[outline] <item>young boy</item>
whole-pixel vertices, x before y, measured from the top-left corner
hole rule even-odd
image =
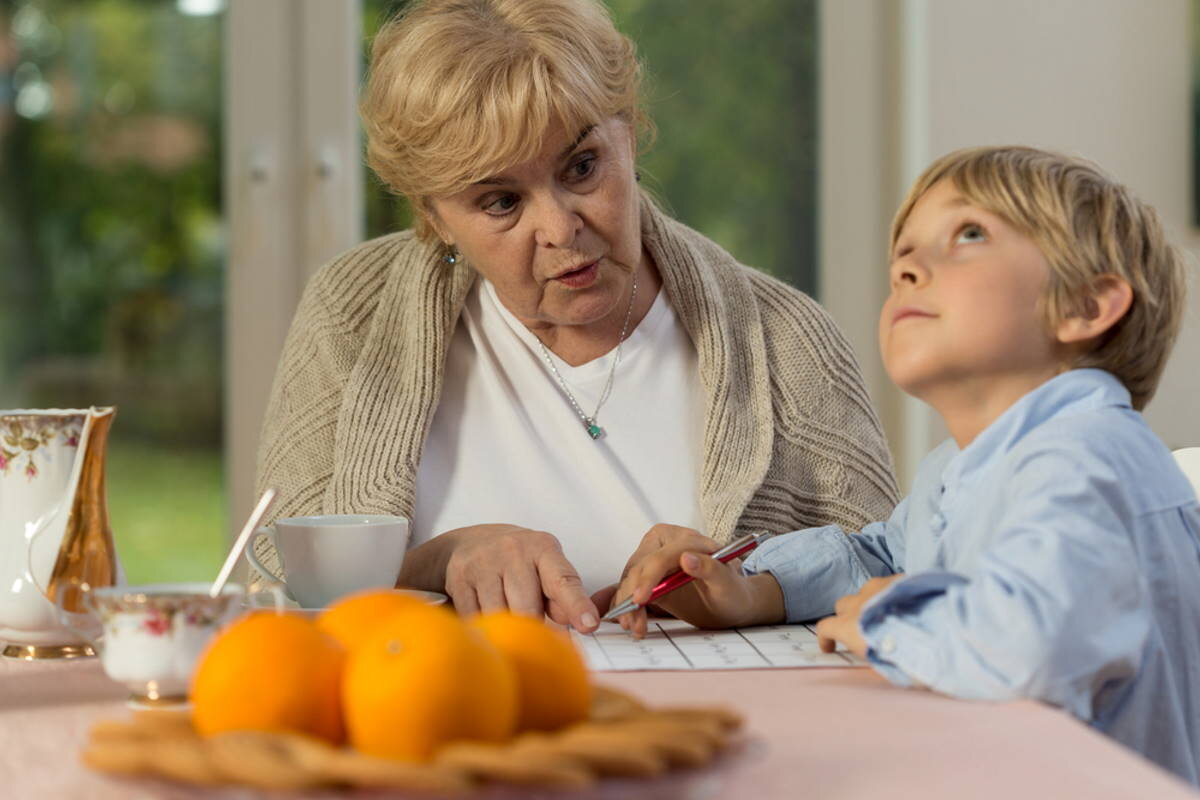
[[[1184,280],[1181,256],[1167,241],[1153,211],[1089,163],[1028,148],[979,148],[952,153],[933,164],[917,181],[893,222],[889,296],[880,319],[880,346],[888,373],[899,387],[936,408],[953,436],[924,460],[912,490],[889,518],[850,535],[833,526],[778,535],[754,552],[739,569],[699,554],[714,549],[712,541],[684,528],[652,531],[616,596],[645,601],[656,580],[676,566],[700,579],[662,600],[665,610],[707,627],[808,620],[831,614],[817,625],[823,649],[841,642],[893,682],[975,699],[1036,698],[1061,707],[1195,784],[1200,774],[1200,509],[1193,489],[1138,413],[1152,397],[1184,312]],[[643,611],[623,618],[622,625],[644,633]]]

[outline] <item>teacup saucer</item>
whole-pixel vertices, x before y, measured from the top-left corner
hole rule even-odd
[[[398,589],[397,591],[418,597],[431,605],[441,605],[448,603],[448,597],[444,593],[414,589]]]
[[[448,599],[447,595],[437,592],[413,589],[397,589],[393,591],[413,596],[423,600],[430,605],[441,605],[447,603]],[[296,611],[308,615],[316,616],[326,609],[320,607],[314,608],[296,606],[287,608],[290,611]]]
[[[395,591],[416,597],[423,600],[431,605],[441,605],[448,603],[448,597],[444,593],[414,589],[396,589]],[[302,607],[289,599],[285,604],[283,610],[292,613],[298,613],[308,617],[315,617],[326,609],[322,607]],[[262,599],[254,603],[246,603],[246,608],[257,609],[268,609],[272,607],[265,602],[270,598],[261,595]]]

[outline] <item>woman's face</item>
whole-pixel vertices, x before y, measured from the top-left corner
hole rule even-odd
[[[642,259],[639,198],[634,171],[635,143],[630,125],[615,116],[583,131],[550,130],[537,157],[451,195],[432,199],[432,221],[440,236],[459,251],[477,271],[493,283],[504,306],[532,330],[554,326],[596,326],[600,331],[610,319],[624,317],[629,296],[629,278]]]

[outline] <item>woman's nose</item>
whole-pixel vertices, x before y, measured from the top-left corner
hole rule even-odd
[[[535,236],[538,245],[546,247],[570,247],[584,223],[572,201],[573,197],[567,193],[552,191],[535,200]]]

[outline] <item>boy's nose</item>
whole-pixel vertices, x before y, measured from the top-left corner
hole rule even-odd
[[[910,253],[896,259],[892,263],[890,267],[890,285],[894,289],[902,285],[919,286],[924,284],[928,279],[928,271],[916,256]]]

